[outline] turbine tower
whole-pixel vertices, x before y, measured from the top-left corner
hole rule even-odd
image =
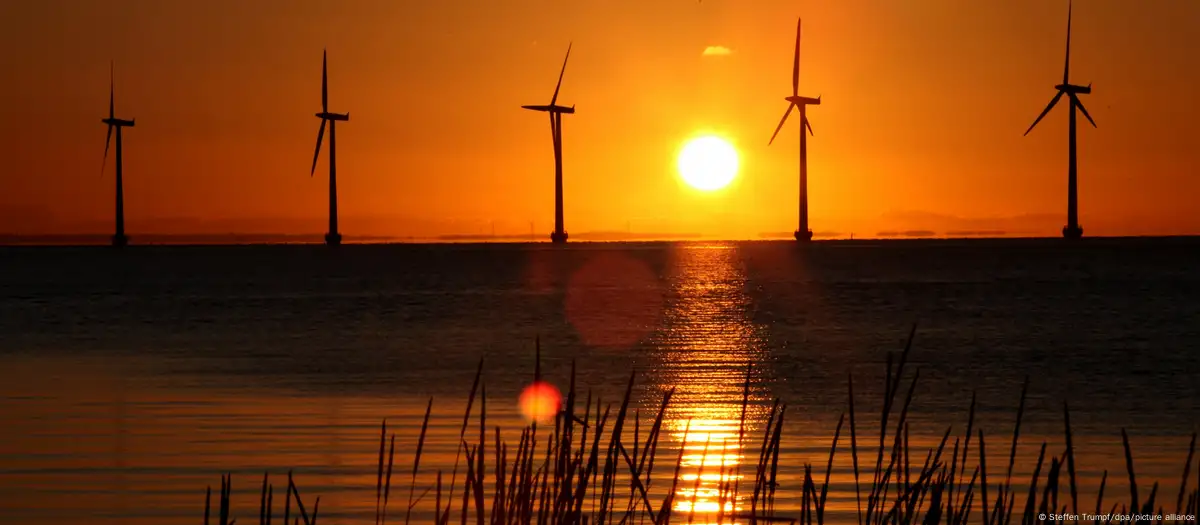
[[[330,136],[329,153],[329,229],[325,237],[326,244],[330,246],[336,246],[340,245],[342,237],[338,231],[337,193],[336,184],[336,121],[349,121],[349,113],[341,114],[328,112],[327,52],[323,52],[322,85],[322,111],[315,116],[321,119],[321,124],[319,129],[310,177],[314,175],[316,166],[318,160],[326,125],[328,123]]]
[[[1091,93],[1091,84],[1084,86],[1069,84],[1071,6],[1069,1],[1066,54],[1062,84],[1055,86],[1057,93],[1043,111],[1025,133],[1026,136],[1057,103],[1065,93],[1070,100],[1069,117],[1067,222],[1062,231],[1064,238],[1071,239],[1079,239],[1082,235],[1083,231],[1078,222],[1076,131],[1076,109],[1080,111],[1095,128],[1095,123],[1078,97],[1078,95]]]
[[[556,105],[557,98],[569,56],[571,45],[569,45],[558,82],[549,105],[525,105],[521,108],[537,111],[547,112],[549,115],[552,134],[555,160],[555,229],[551,236],[552,243],[566,243],[568,236],[564,228],[563,205],[562,156],[562,114],[575,114],[575,106],[568,107]]]
[[[807,117],[806,106],[811,105],[820,105],[821,97],[814,98],[798,96],[800,53],[801,21],[798,19],[793,69],[793,95],[784,99],[790,103],[768,144],[772,143],[785,123],[793,108],[798,108],[800,121],[799,216],[799,225],[794,234],[796,241],[807,242],[812,240],[813,234],[809,228],[808,219],[807,174],[807,137],[805,133],[806,128],[809,134],[813,134],[812,127]]]
[[[135,119],[131,120],[119,119],[115,117],[115,67],[110,62],[110,97],[109,116],[101,121],[107,125],[107,136],[101,175],[102,177],[114,128],[116,129],[116,181],[115,214],[115,232],[111,240],[113,247],[125,247],[129,241],[125,234],[123,202],[123,167],[122,128],[135,126]]]

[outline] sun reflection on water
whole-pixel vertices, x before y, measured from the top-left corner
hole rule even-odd
[[[752,373],[748,400],[744,398],[748,363],[761,363],[765,350],[763,328],[751,322],[751,299],[745,294],[746,276],[737,262],[736,246],[731,244],[680,245],[674,254],[672,282],[658,343],[665,349],[659,375],[666,386],[674,386],[677,390],[666,420],[672,439],[683,446],[679,480],[674,495],[673,512],[691,524],[733,523],[733,514],[747,511],[748,504],[742,481],[754,475],[753,468],[746,465],[745,443],[752,442],[764,410],[761,406],[765,396]]]

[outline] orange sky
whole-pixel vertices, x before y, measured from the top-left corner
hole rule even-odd
[[[100,178],[110,58],[117,62],[117,117],[138,119],[125,136],[126,210],[129,233],[325,232],[326,152],[314,178],[308,178],[319,108],[321,49],[329,48],[331,111],[350,112],[353,120],[339,127],[339,193],[343,233],[402,235],[485,233],[527,233],[532,220],[539,235],[553,228],[553,155],[547,118],[519,106],[548,103],[567,43],[575,42],[559,102],[578,105],[578,114],[564,116],[565,194],[567,231],[626,230],[746,237],[795,229],[798,121],[789,122],[773,147],[766,144],[787,103],[796,16],[805,17],[800,94],[824,98],[809,112],[816,135],[809,141],[811,227],[819,232],[1022,228],[1056,236],[1065,215],[1067,105],[1062,103],[1028,138],[1021,135],[1053,95],[1062,68],[1066,1],[858,0],[510,0],[437,2],[409,0],[44,0],[0,3],[1,118],[0,233],[108,232],[112,222],[113,171]],[[1190,210],[1200,192],[1199,54],[1200,1],[1079,0],[1075,7],[1071,81],[1095,86],[1083,100],[1100,128],[1080,127],[1080,220],[1089,235],[1200,233],[1200,215]],[[739,147],[742,170],[732,187],[707,195],[682,185],[673,166],[683,140],[705,130],[720,132]],[[731,48],[728,56],[701,56],[707,45]]]

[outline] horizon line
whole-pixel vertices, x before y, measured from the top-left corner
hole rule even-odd
[[[236,234],[152,234],[130,235],[131,239],[142,239],[142,243],[132,246],[243,246],[288,244],[293,245],[324,245],[323,234],[316,233],[300,234]],[[833,243],[867,241],[883,241],[887,242],[910,241],[996,240],[1041,240],[1062,238],[1052,233],[1038,234],[1022,233],[955,231],[940,232],[924,231],[885,231],[867,235],[829,234],[815,233],[815,240]],[[728,242],[791,242],[791,232],[761,233],[756,236],[738,237],[696,234],[614,234],[617,232],[589,232],[577,234],[576,238],[585,243]],[[350,244],[554,244],[539,235],[452,235],[429,236],[348,235],[345,239]],[[110,241],[110,234],[0,234],[0,247],[80,247],[107,246]],[[1096,235],[1091,239],[1181,239],[1200,238],[1200,234]]]

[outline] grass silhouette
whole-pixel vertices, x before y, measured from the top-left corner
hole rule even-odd
[[[409,525],[413,508],[433,492],[434,525],[490,525],[558,524],[599,525],[665,525],[674,522],[696,523],[696,506],[688,504],[686,515],[677,511],[685,447],[681,446],[670,479],[653,477],[664,418],[675,389],[666,392],[644,440],[635,414],[632,437],[625,431],[636,374],[632,374],[616,413],[597,399],[593,409],[590,391],[579,414],[574,362],[563,408],[555,417],[554,428],[539,430],[536,422],[525,427],[515,448],[501,438],[498,426],[489,437],[482,360],[471,388],[462,421],[455,462],[446,485],[439,469],[434,483],[416,496],[417,481],[433,400],[429,399],[414,455],[404,521]],[[853,377],[848,378],[848,431],[859,525],[963,525],[968,524],[999,525],[1044,523],[1048,514],[1079,514],[1079,508],[1108,518],[1065,520],[1069,523],[1138,523],[1137,515],[1196,515],[1200,492],[1200,468],[1196,469],[1195,487],[1188,489],[1197,436],[1193,432],[1180,487],[1172,508],[1155,483],[1142,500],[1126,430],[1121,429],[1130,488],[1129,500],[1104,501],[1108,472],[1103,473],[1093,509],[1079,500],[1069,406],[1063,405],[1065,450],[1047,457],[1047,442],[1043,442],[1026,492],[1019,500],[1013,486],[1013,472],[1029,381],[1022,387],[1003,480],[988,480],[986,435],[975,427],[975,399],[971,404],[965,433],[950,444],[950,427],[917,467],[910,450],[908,416],[920,370],[913,373],[903,397],[899,397],[916,327],[902,352],[888,354],[879,438],[873,469],[861,469]],[[833,464],[847,416],[838,419],[823,476],[805,463],[799,509],[787,516],[775,512],[785,405],[775,398],[760,437],[747,436],[746,418],[751,374],[748,366],[737,436],[738,445],[758,442],[758,456],[748,487],[743,485],[740,461],[729,473],[722,459],[718,477],[717,511],[707,518],[719,523],[824,525]],[[376,525],[387,523],[395,455],[395,434],[389,435],[386,420],[381,427],[376,486]],[[284,524],[316,525],[321,498],[314,498],[310,515],[290,471],[283,513]],[[232,475],[223,475],[216,514],[218,525],[233,525],[230,512]],[[259,524],[272,524],[273,486],[264,474],[260,498]],[[651,489],[668,484],[670,488],[660,501],[651,500]],[[206,493],[204,524],[210,525],[211,486]],[[706,461],[701,460],[692,495],[698,492]],[[472,415],[477,415],[478,435],[467,438],[474,426]],[[743,492],[748,492],[748,505],[736,506]],[[685,422],[684,443],[691,428],[691,420]],[[1141,520],[1145,523],[1176,522],[1169,520]],[[472,414],[478,393],[479,410]],[[459,470],[466,476],[459,486]]]

